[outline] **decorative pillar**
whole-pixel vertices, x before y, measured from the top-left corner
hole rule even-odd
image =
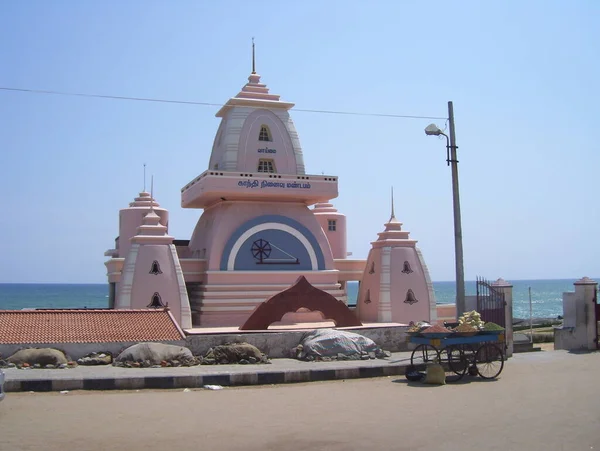
[[[381,254],[381,267],[379,299],[378,318],[378,322],[392,322],[391,299],[391,276],[390,272],[391,256],[391,247],[383,247]]]
[[[597,322],[595,311],[596,307],[596,296],[597,282],[596,282],[588,277],[584,277],[574,283],[575,289],[575,294],[576,302],[584,305],[584,316],[582,321],[585,325],[586,331],[585,337],[586,343],[586,348],[589,350],[597,350],[596,338]]]
[[[498,280],[492,283],[493,288],[504,294],[504,299],[506,303],[505,308],[505,331],[506,353],[506,357],[512,357],[514,347],[513,336],[513,285],[501,278],[498,279]]]

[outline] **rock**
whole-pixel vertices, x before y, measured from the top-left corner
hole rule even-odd
[[[152,365],[151,368],[160,368],[163,366],[159,365]]]
[[[254,364],[257,363],[258,360],[254,357],[249,357],[248,360],[250,364]]]
[[[137,368],[141,367],[141,364],[138,362],[133,362],[132,364],[131,362],[131,367]]]
[[[331,358],[326,356],[322,357],[321,360],[325,362],[327,361],[331,361]]]
[[[390,351],[384,351],[385,358],[390,358],[392,355]]]
[[[10,362],[10,363],[7,364],[7,367],[10,368],[14,368],[16,367],[15,363]]]
[[[68,364],[62,363],[64,364],[60,364],[59,367],[61,369],[66,369],[68,368]]]
[[[101,353],[93,352],[77,360],[77,363],[83,365],[107,365],[113,362],[112,354],[108,353]]]
[[[171,363],[172,366],[180,366],[180,362],[177,360],[173,360]]]
[[[370,359],[376,359],[376,353],[372,351],[367,353],[369,354],[368,355]]]
[[[212,350],[212,354],[216,360],[221,364],[224,360],[228,363],[236,363],[243,359],[248,361],[251,356],[258,360],[261,359],[262,354],[259,349],[252,345],[247,343],[232,343],[230,344],[215,346]],[[209,355],[207,352],[207,358]]]
[[[211,358],[205,358],[202,360],[202,364],[205,365],[211,365],[215,364],[215,360]]]
[[[373,340],[356,333],[345,331],[330,329],[317,329],[312,331],[305,333],[301,339],[302,351],[299,357],[301,359],[305,358],[309,355],[324,357],[335,357],[339,360],[344,360],[354,355],[357,360],[362,355],[367,355],[371,352],[375,352],[379,348]]]
[[[368,360],[370,359],[369,355],[361,355],[360,358],[362,360]]]
[[[240,359],[238,363],[241,364],[248,364],[250,363],[249,360],[244,359]]]
[[[40,366],[50,364],[55,365],[59,365],[68,361],[64,353],[60,350],[49,348],[30,348],[28,349],[23,349],[16,352],[7,359],[8,362],[17,364],[28,363],[32,365],[39,364]]]
[[[160,343],[146,342],[144,343],[139,343],[124,350],[116,359],[118,361],[144,361],[148,360],[151,364],[161,364],[162,361],[170,362],[174,360],[180,360],[178,361],[194,359],[190,350],[181,346],[171,345]]]
[[[25,362],[20,365],[20,366],[24,368],[30,367],[30,364],[26,362]]]
[[[41,368],[41,364],[37,363],[33,365],[33,368],[37,369]]]
[[[49,369],[53,369],[57,368],[55,366],[51,364],[48,364],[44,366],[46,367],[44,368]]]

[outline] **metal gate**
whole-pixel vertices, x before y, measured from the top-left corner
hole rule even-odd
[[[594,323],[595,325],[595,339],[596,349],[600,349],[599,337],[598,330],[598,322],[600,319],[600,304],[598,304],[598,289],[596,286],[594,295],[595,319]]]
[[[504,293],[496,289],[486,280],[478,276],[476,281],[477,293],[477,311],[481,314],[481,319],[485,322],[492,322],[506,328],[506,318],[505,309],[506,303]]]

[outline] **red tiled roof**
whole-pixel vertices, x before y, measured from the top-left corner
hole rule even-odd
[[[111,309],[101,310],[86,309],[82,310],[0,310],[0,344],[66,343],[136,342],[145,341],[174,341],[184,339],[184,335],[169,311],[160,309],[138,310],[115,310]]]

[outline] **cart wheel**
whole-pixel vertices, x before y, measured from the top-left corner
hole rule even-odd
[[[479,375],[484,379],[492,379],[497,377],[502,372],[504,361],[502,350],[497,346],[493,344],[484,344],[476,351],[475,362]]]
[[[468,368],[468,362],[462,350],[457,346],[449,346],[440,352],[442,360],[448,364],[443,366],[448,368],[446,371],[446,382],[456,382],[463,378]]]
[[[411,355],[411,365],[417,366],[422,366],[428,363],[432,363],[437,360],[439,360],[439,353],[437,349],[433,346],[428,344],[419,344],[413,351]]]

